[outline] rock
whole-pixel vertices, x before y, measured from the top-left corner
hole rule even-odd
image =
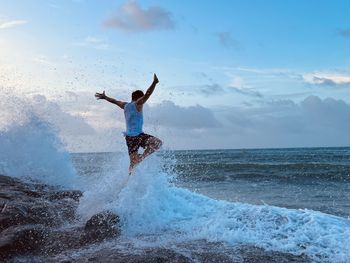
[[[77,204],[73,204],[69,202],[53,202],[41,201],[43,202],[33,204],[30,208],[28,215],[35,223],[53,227],[62,225],[62,224],[74,221],[75,217],[75,213]]]
[[[83,194],[79,191],[65,191],[47,185],[28,182],[24,182],[18,179],[0,175],[0,258],[6,258],[10,259],[14,256],[24,255],[28,253],[33,254],[41,254],[45,242],[54,243],[56,248],[63,245],[53,240],[49,240],[50,232],[61,232],[63,231],[54,229],[65,224],[75,222],[76,218],[76,210],[79,198]],[[77,240],[80,241],[84,229],[80,227],[77,236]],[[62,238],[64,243],[68,238]],[[63,247],[67,248],[72,242],[68,242],[69,245]]]
[[[42,245],[44,238],[46,234],[46,230],[40,225],[25,225],[23,226],[12,226],[1,232],[0,241],[0,259],[5,260],[11,258],[12,256],[20,254],[21,255],[36,252],[34,251],[40,250],[40,246]]]
[[[72,199],[76,201],[80,201],[79,200],[82,195],[81,191],[57,191],[49,194],[49,200],[53,201],[54,200],[59,200],[63,199],[68,198]]]
[[[102,262],[125,263],[161,263],[165,262],[170,263],[186,263],[199,262],[201,261],[196,261],[170,249],[160,248],[156,249],[148,249],[141,253],[124,253],[120,251],[114,249],[110,250],[106,249],[103,249],[88,257],[87,262]],[[219,261],[211,261],[214,262],[221,262]]]
[[[46,226],[59,226],[65,223],[74,221],[76,217],[76,206],[77,208],[79,197],[83,194],[79,191],[64,191],[47,185],[30,183],[31,182],[25,183],[17,179],[1,175],[0,176],[0,231],[1,231],[11,226],[29,224],[42,224]]]
[[[118,216],[109,211],[104,212],[100,213],[93,216],[87,221],[84,227],[74,226],[68,228],[60,229],[53,229],[48,235],[45,241],[45,254],[49,256],[55,254],[71,249],[81,249],[82,247],[116,237],[120,235],[120,220]]]
[[[92,244],[116,237],[120,235],[120,220],[118,216],[113,213],[109,211],[105,211],[91,217],[86,223],[84,227],[79,227],[75,226],[68,228],[56,230],[52,230],[49,234],[45,242],[45,254],[50,255],[71,249],[79,249],[84,246]]]
[[[86,222],[84,230],[85,231],[84,235],[81,240],[81,243],[84,244],[105,240],[114,237],[119,236],[121,231],[120,228],[120,220],[118,215],[116,215],[110,211],[105,211],[100,213],[93,216]]]
[[[0,231],[1,231],[11,226],[17,225],[30,224],[34,223],[34,220],[30,219],[28,216],[28,210],[26,206],[20,203],[16,203],[16,202],[11,201],[6,203],[5,203],[2,208],[0,215]]]
[[[105,211],[103,212],[102,212],[92,216],[86,223],[85,226],[85,230],[89,231],[97,229],[105,228],[109,228],[113,227],[120,222],[119,216],[116,215],[110,211]]]
[[[84,235],[84,233],[83,228],[79,227],[68,227],[70,228],[58,229],[51,229],[51,230],[46,237],[44,242],[45,244],[43,250],[43,254],[48,255],[54,255],[70,249],[77,249],[81,248],[81,239]]]

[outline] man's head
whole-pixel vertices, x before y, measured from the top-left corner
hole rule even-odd
[[[132,92],[132,101],[135,101],[144,96],[144,95],[143,91],[139,90],[135,90],[137,91]]]

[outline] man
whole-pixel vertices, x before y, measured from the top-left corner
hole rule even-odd
[[[129,103],[117,100],[109,97],[105,95],[105,91],[102,93],[96,93],[95,96],[98,99],[102,99],[106,100],[111,103],[115,104],[124,110],[125,119],[126,123],[126,132],[124,132],[125,137],[129,155],[130,159],[129,174],[133,171],[134,167],[149,155],[151,154],[160,148],[162,144],[161,140],[149,134],[143,133],[143,106],[152,94],[159,81],[155,73],[154,75],[153,82],[147,90],[145,94],[141,90],[137,90],[133,92],[131,97],[132,101]],[[137,153],[140,147],[144,148],[144,152],[141,154]]]

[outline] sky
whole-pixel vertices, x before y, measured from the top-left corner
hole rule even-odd
[[[144,109],[145,121],[144,131],[164,139],[164,148],[173,149],[270,148],[291,147],[350,146],[350,15],[350,1],[310,0],[306,1],[280,0],[204,0],[200,1],[150,0],[0,0],[0,87],[3,95],[0,101],[0,130],[19,119],[26,112],[31,111],[54,126],[70,151],[77,152],[110,151],[126,151],[126,146],[121,132],[125,129],[123,112],[108,102],[95,100],[94,93],[105,90],[107,95],[126,101],[130,101],[130,93],[137,89],[146,90],[151,83],[153,73],[157,73],[160,83]]]

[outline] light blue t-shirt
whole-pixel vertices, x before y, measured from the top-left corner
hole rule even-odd
[[[143,128],[143,113],[138,111],[137,110],[135,102],[129,102],[131,103],[127,103],[124,107],[124,113],[126,124],[126,132],[124,132],[124,135],[129,136],[136,136],[144,132],[143,131],[142,126]]]

